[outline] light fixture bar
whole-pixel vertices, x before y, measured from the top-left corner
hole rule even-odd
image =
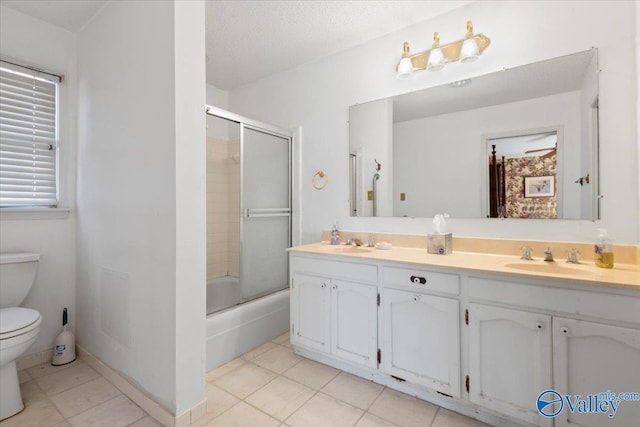
[[[446,63],[454,62],[460,60],[460,54],[464,40],[462,39],[445,45],[440,46]],[[417,53],[410,56],[411,61],[413,65],[414,70],[426,70],[429,56],[431,49],[423,52]],[[490,45],[490,39],[482,34],[474,35],[474,38],[478,44],[481,55],[485,49]]]
[[[430,69],[434,71],[441,68],[433,67],[429,68],[429,58],[432,51],[439,49],[444,59],[444,64],[457,61],[466,62],[471,62],[481,55],[490,44],[490,39],[483,34],[473,35],[473,25],[471,21],[467,21],[467,31],[464,38],[444,45],[439,45],[439,40],[438,33],[434,33],[434,44],[432,49],[418,53],[413,54],[409,54],[408,43],[404,42],[402,59],[405,63],[397,68],[398,73],[398,77],[406,77],[415,71]],[[467,49],[465,49],[465,54],[461,58],[464,42],[467,41]],[[410,58],[412,67],[411,68],[405,59]],[[477,45],[477,51],[473,45],[472,39]],[[471,41],[471,46],[468,45]]]

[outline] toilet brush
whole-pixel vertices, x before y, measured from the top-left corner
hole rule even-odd
[[[67,364],[72,362],[76,359],[75,346],[75,341],[74,336],[71,332],[67,331],[67,308],[63,308],[63,318],[62,322],[63,328],[63,332],[58,335],[55,340],[53,356],[51,364],[55,366]]]

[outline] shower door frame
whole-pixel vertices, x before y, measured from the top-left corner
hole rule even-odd
[[[242,272],[244,235],[244,221],[249,217],[248,210],[244,205],[243,188],[244,190],[244,162],[243,158],[244,140],[244,130],[247,129],[267,134],[287,140],[288,148],[288,181],[287,198],[289,206],[287,213],[283,210],[272,211],[252,216],[256,217],[261,215],[266,216],[288,216],[287,239],[288,247],[291,247],[293,239],[292,232],[293,203],[292,196],[293,172],[293,158],[292,151],[293,137],[291,132],[273,125],[248,118],[244,116],[221,109],[210,105],[206,105],[206,114],[215,117],[221,118],[236,123],[240,125],[240,145],[239,149],[240,155],[240,209],[239,213],[240,223],[240,239],[239,243],[240,253],[239,268],[240,276],[242,276]],[[288,288],[289,284],[289,270],[287,266],[287,279],[282,288],[274,289],[247,299],[243,299],[237,304],[242,304],[271,294],[282,290]],[[242,285],[242,277],[240,277],[240,284]]]

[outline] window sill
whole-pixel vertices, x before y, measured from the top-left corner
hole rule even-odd
[[[0,208],[0,221],[11,220],[48,220],[67,219],[71,210],[70,208]]]

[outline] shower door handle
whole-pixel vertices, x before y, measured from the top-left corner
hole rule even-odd
[[[280,217],[284,216],[287,217],[291,215],[291,208],[253,208],[255,209],[245,208],[244,211],[244,218],[265,217]]]

